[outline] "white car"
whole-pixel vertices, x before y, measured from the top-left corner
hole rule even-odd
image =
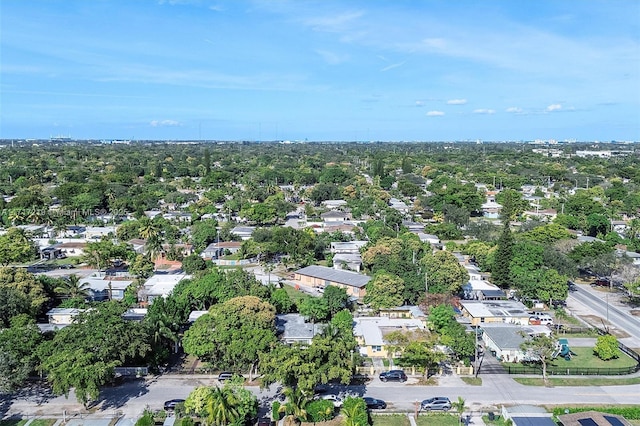
[[[343,403],[343,399],[341,396],[333,394],[327,394],[322,396],[321,395],[320,399],[327,400],[331,401],[333,403],[334,407],[339,408],[341,407]]]

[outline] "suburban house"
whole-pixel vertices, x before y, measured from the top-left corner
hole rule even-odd
[[[139,298],[141,302],[149,304],[157,297],[162,297],[166,298],[173,290],[178,283],[183,279],[190,278],[190,276],[185,274],[155,274],[145,282],[143,288],[139,293]]]
[[[62,253],[69,257],[78,257],[84,255],[84,250],[87,243],[82,241],[75,242],[63,242],[55,246],[59,249]]]
[[[80,284],[85,284],[89,294],[88,297],[91,301],[118,300],[122,300],[124,297],[126,289],[134,282],[132,280],[112,279],[105,277],[89,277],[80,279]]]
[[[330,242],[330,252],[334,254],[359,254],[361,248],[365,246],[369,241],[351,241],[347,242]]]
[[[586,411],[582,412],[559,415],[557,417],[561,426],[586,426],[584,425],[593,426],[632,426],[632,424],[621,415],[612,414],[595,411]]]
[[[495,285],[485,280],[479,279],[470,279],[466,284],[462,286],[463,294],[463,299],[468,300],[478,300],[482,301],[487,300],[499,300],[507,298],[505,292]]]
[[[115,236],[116,234],[116,226],[106,226],[100,227],[94,226],[90,226],[86,228],[84,233],[86,239],[91,240],[99,240],[104,237]]]
[[[276,316],[276,328],[282,342],[290,345],[296,343],[300,343],[304,345],[311,345],[313,337],[322,332],[326,326],[326,324],[306,322],[304,316],[297,314],[281,314]]]
[[[362,356],[374,358],[385,358],[394,354],[389,354],[386,345],[385,336],[394,331],[418,331],[422,330],[427,332],[426,326],[422,320],[407,318],[371,317],[355,317],[354,335],[360,347],[359,351]]]
[[[389,308],[381,308],[379,312],[379,317],[387,317],[392,319],[399,318],[404,318],[415,319],[423,321],[427,321],[427,316],[422,310],[419,306],[411,305],[406,305],[402,306]]]
[[[316,265],[312,265],[295,271],[293,279],[301,285],[313,288],[323,289],[327,286],[332,285],[345,289],[348,295],[359,299],[363,298],[366,292],[365,286],[371,279],[371,277],[353,272],[335,269]]]
[[[242,239],[244,241],[250,239],[255,229],[255,227],[249,226],[235,226],[231,231],[231,233],[236,235]]]
[[[362,265],[362,259],[360,254],[344,254],[338,253],[333,256],[333,268],[339,270],[349,270],[357,272],[360,272]]]
[[[325,225],[330,224],[337,222],[345,222],[351,220],[351,213],[335,210],[331,210],[321,214],[320,216]]]
[[[526,359],[526,356],[520,345],[533,336],[543,334],[548,335],[552,332],[547,326],[522,326],[514,324],[485,324],[481,326],[482,332],[482,338],[485,348],[485,354],[489,352],[501,361],[517,363]]]
[[[234,241],[230,241],[226,242],[224,241],[222,242],[215,242],[210,244],[202,251],[201,256],[205,259],[216,259],[223,256],[226,250],[233,254],[239,251],[241,247],[242,243]]]
[[[335,210],[339,208],[347,205],[347,202],[344,200],[326,200],[321,203],[321,205],[331,210]]]
[[[425,242],[435,246],[440,244],[440,239],[436,235],[424,233],[425,232],[418,232],[416,235],[419,237],[420,241],[424,243]]]
[[[495,196],[489,196],[486,201],[486,202],[481,205],[481,209],[485,218],[496,219],[499,217],[500,212],[503,206],[495,201]]]
[[[397,211],[402,214],[408,214],[410,210],[410,207],[403,201],[399,200],[395,198],[391,198],[389,202],[389,206],[393,209]]]
[[[69,308],[54,308],[49,310],[46,314],[47,315],[49,324],[63,325],[67,325],[72,323],[75,317],[79,314],[85,311],[85,309]]]
[[[481,301],[471,300],[460,301],[462,315],[468,318],[473,326],[489,323],[508,323],[513,324],[528,325],[530,316],[527,308],[523,303],[512,300],[490,300]]]

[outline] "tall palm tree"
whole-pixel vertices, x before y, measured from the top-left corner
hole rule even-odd
[[[54,288],[54,292],[60,294],[67,296],[69,298],[79,298],[86,299],[89,294],[89,284],[86,282],[81,282],[79,277],[75,274],[72,274],[65,279],[61,279],[59,285]]]
[[[224,388],[216,388],[213,392],[210,399],[207,404],[207,409],[208,413],[207,424],[218,426],[227,425],[236,422],[239,418],[239,412],[237,406],[238,402],[239,402],[231,390]]]

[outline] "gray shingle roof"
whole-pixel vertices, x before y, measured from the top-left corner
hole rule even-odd
[[[327,267],[315,265],[312,265],[307,267],[300,269],[295,272],[297,274],[309,276],[353,287],[362,288],[371,280],[371,277],[353,272],[350,272],[342,270],[337,270]]]

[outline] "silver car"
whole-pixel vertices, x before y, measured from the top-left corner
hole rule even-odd
[[[423,400],[421,404],[421,411],[449,411],[452,407],[451,401],[446,397],[434,397],[427,399]]]

